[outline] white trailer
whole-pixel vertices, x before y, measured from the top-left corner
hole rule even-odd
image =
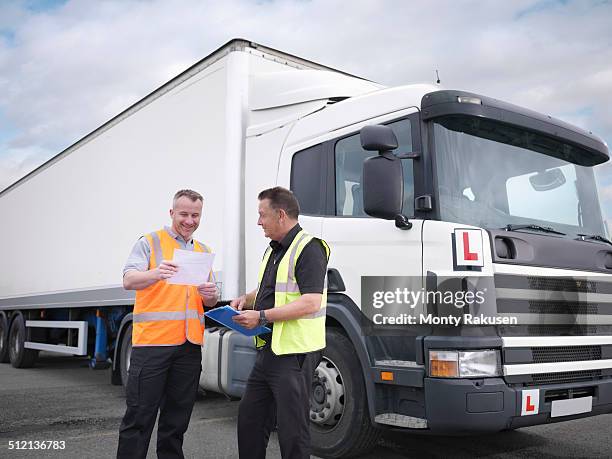
[[[244,40],[236,38],[0,193],[1,237],[4,242],[6,271],[0,279],[0,359],[21,368],[33,365],[39,350],[90,356],[93,369],[113,363],[113,383],[122,383],[129,364],[133,294],[122,289],[121,269],[136,238],[165,224],[172,194],[179,188],[192,188],[204,194],[203,222],[195,236],[216,251],[215,272],[225,302],[254,287],[266,240],[256,224],[257,192],[277,184],[292,189],[302,203],[301,226],[331,244],[327,325],[328,347],[316,373],[311,402],[313,448],[319,454],[338,458],[368,449],[384,427],[443,433],[493,432],[612,411],[612,251],[605,237],[592,167],[608,159],[607,146],[597,137],[549,117],[482,96],[422,84],[390,88]],[[399,326],[408,311],[424,317],[443,317],[444,306],[428,299],[409,309],[395,296],[392,314],[380,315],[369,294],[374,285],[392,292],[410,282],[425,290],[439,290],[447,279],[459,280],[462,293],[479,284],[490,286],[486,304],[461,310],[461,326],[439,327],[425,321],[411,328]],[[252,356],[250,344],[227,330],[210,327],[205,341],[203,387],[239,396]],[[485,317],[480,324],[466,323],[466,316]]]
[[[206,198],[203,224],[195,235],[216,250],[215,273],[224,298],[232,298],[245,288],[245,235],[255,229],[250,220],[245,227],[245,196],[249,199],[246,211],[252,214],[252,195],[245,192],[245,133],[249,123],[263,127],[274,119],[286,123],[324,106],[333,94],[348,97],[376,89],[377,85],[271,49],[241,40],[233,40],[222,47],[0,193],[0,211],[5,212],[7,222],[18,215],[19,225],[3,225],[0,234],[8,240],[33,240],[34,244],[5,244],[6,257],[14,264],[0,279],[0,309],[10,312],[16,333],[21,320],[13,321],[19,316],[28,321],[27,328],[50,326],[79,332],[63,333],[59,344],[28,342],[16,352],[14,364],[21,365],[22,357],[30,363],[35,354],[28,349],[88,355],[87,333],[97,321],[95,311],[105,307],[128,306],[126,310],[114,309],[113,323],[133,304],[133,292],[123,291],[121,273],[126,256],[137,237],[167,222],[171,196],[179,188],[197,188]],[[265,175],[272,166],[263,159],[252,164],[249,175]],[[2,312],[0,339],[8,338],[8,312]],[[106,360],[105,351],[102,346],[96,351],[102,355],[93,364],[103,364]],[[33,322],[50,309],[56,309],[53,314],[46,313],[47,322]],[[262,247],[265,241],[254,236],[250,240]],[[8,359],[8,346],[3,346],[0,356]],[[112,336],[119,331],[110,326]],[[41,336],[41,329],[32,334]]]

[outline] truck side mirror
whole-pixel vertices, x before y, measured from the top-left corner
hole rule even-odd
[[[403,171],[401,160],[390,152],[398,146],[397,138],[390,127],[378,125],[376,126],[367,126],[361,129],[360,136],[362,147],[366,150],[379,150],[379,155],[365,159],[363,166],[363,196],[364,210],[369,216],[390,220],[394,220],[401,211],[403,199]]]
[[[390,151],[398,148],[398,142],[394,132],[390,127],[382,125],[371,125],[363,127],[360,131],[360,140],[363,149],[367,151],[380,151],[378,152]]]

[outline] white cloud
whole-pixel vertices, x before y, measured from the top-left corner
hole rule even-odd
[[[7,173],[5,186],[0,186],[0,189],[2,189],[18,180],[49,159],[49,151],[35,147],[30,148],[24,149],[17,148],[10,151],[3,156],[3,164],[5,164]]]
[[[600,188],[600,194],[602,198],[602,199],[611,200],[612,200],[612,185],[608,186],[605,186]]]
[[[71,0],[58,8],[36,13],[13,1],[0,4],[0,30],[10,30],[14,39],[0,41],[0,113],[13,127],[14,135],[0,152],[0,189],[38,163],[62,150],[231,38],[242,37],[390,85],[434,80],[437,68],[446,87],[471,90],[559,116],[588,128],[610,141],[612,129],[612,4],[597,2],[544,3],[524,0],[509,2],[456,1],[353,1],[328,0],[263,2],[232,0],[221,2],[190,0],[119,1]]]

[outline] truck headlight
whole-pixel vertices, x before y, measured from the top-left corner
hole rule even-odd
[[[500,356],[498,350],[474,350],[466,351],[444,350],[431,350],[429,353],[429,360],[430,376],[435,377],[459,378],[490,377],[500,376]]]

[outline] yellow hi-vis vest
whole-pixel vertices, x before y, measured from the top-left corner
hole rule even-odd
[[[165,280],[161,280],[144,289],[136,291],[135,303],[133,313],[133,323],[132,340],[133,346],[165,346],[182,344],[187,340],[195,344],[203,344],[204,321],[203,301],[195,286],[169,284]],[[164,229],[145,235],[151,249],[149,264],[150,269],[154,269],[164,260],[172,260],[175,249],[180,249],[179,243]],[[194,240],[194,252],[210,252],[210,248]]]
[[[273,327],[271,347],[273,352],[277,355],[305,353],[319,350],[325,348],[325,326],[327,295],[327,275],[325,281],[320,308],[316,313],[297,319],[274,322]],[[275,287],[275,308],[281,307],[298,299],[301,295],[295,275],[297,261],[305,246],[314,238],[301,230],[295,237],[280,262],[277,271]],[[262,282],[265,269],[272,252],[269,246],[263,258],[259,271],[258,290]],[[254,342],[257,348],[261,347],[267,343],[257,335]],[[320,240],[324,247],[329,260],[330,250],[325,241]]]

